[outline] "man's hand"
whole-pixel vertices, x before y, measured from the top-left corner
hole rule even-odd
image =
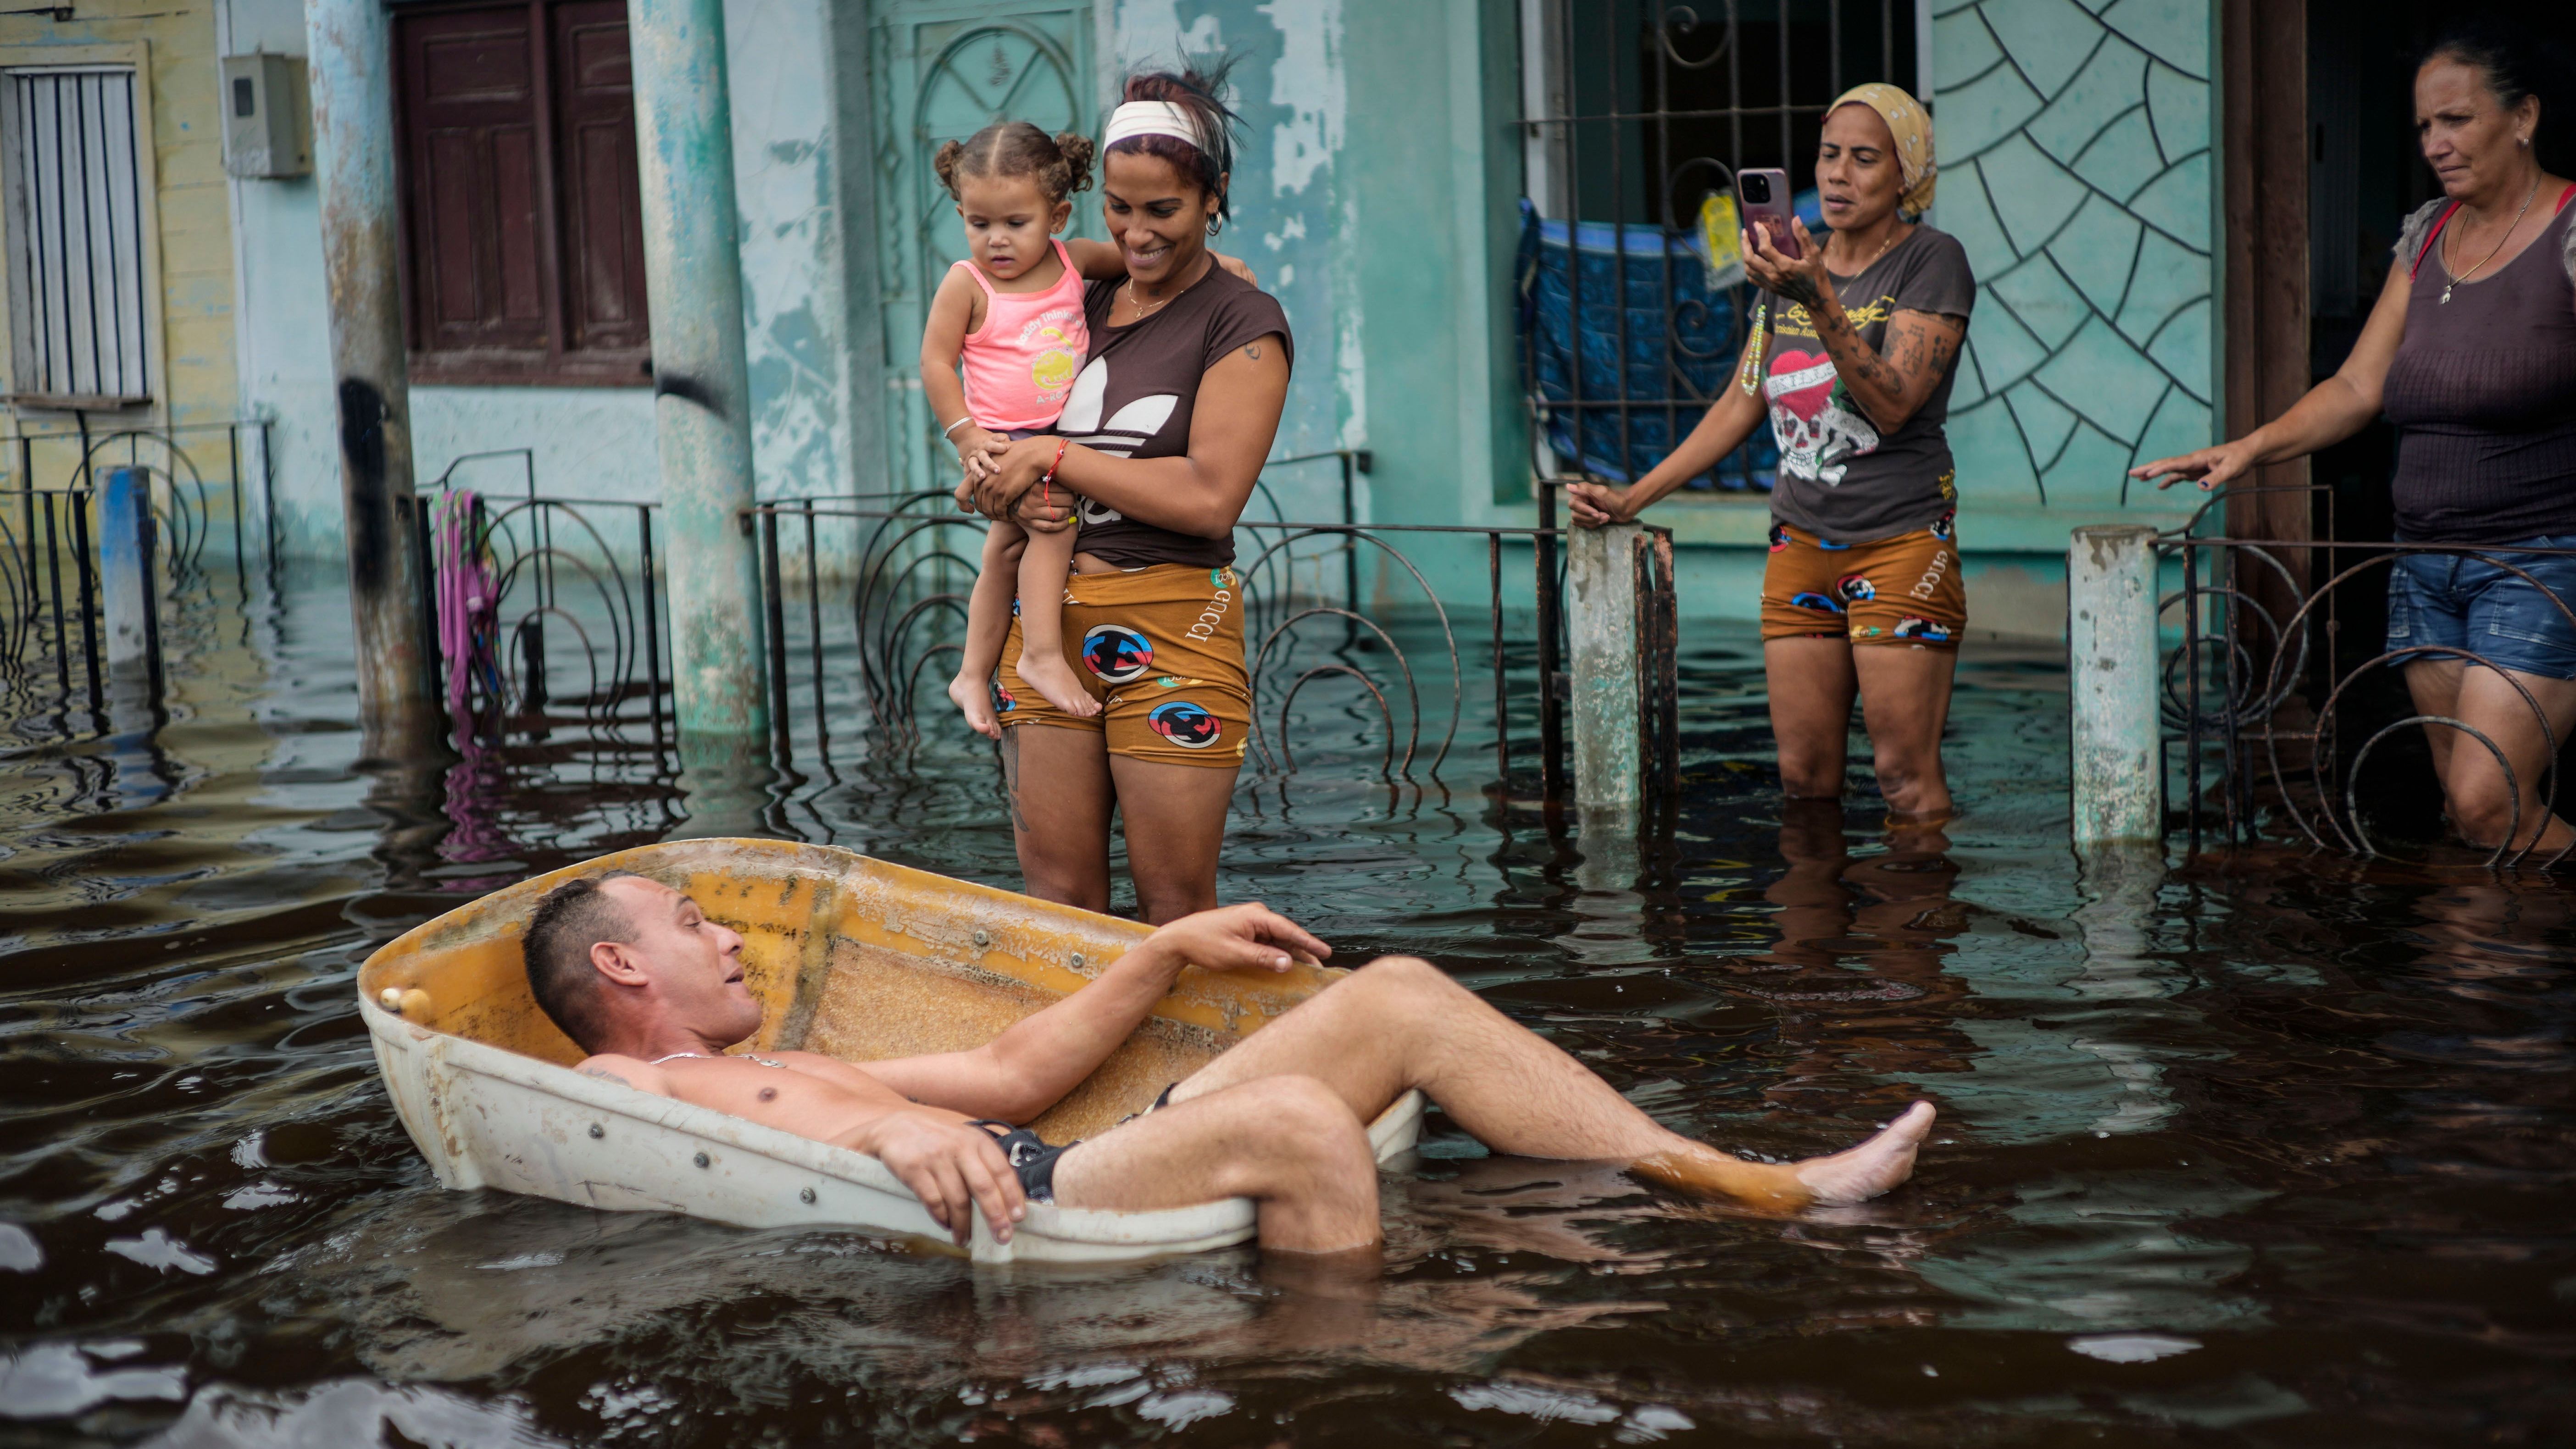
[[[1332,955],[1330,946],[1260,903],[1248,903],[1190,915],[1160,928],[1138,947],[1167,954],[1176,967],[1192,964],[1208,970],[1262,970],[1277,973],[1287,971],[1300,957],[1319,963]]]
[[[1210,255],[1215,265],[1257,289],[1260,281],[1251,266],[1239,257],[1212,251]]]
[[[980,1206],[997,1241],[1009,1242],[1015,1223],[1025,1216],[1025,1198],[1016,1173],[995,1139],[982,1130],[915,1112],[895,1112],[871,1122],[847,1144],[877,1158],[911,1190],[938,1223],[949,1230],[961,1248],[970,1242],[973,1214]]]
[[[1637,511],[1630,503],[1631,489],[1593,482],[1575,482],[1567,485],[1566,491],[1573,522],[1578,526],[1588,528],[1633,521]]]

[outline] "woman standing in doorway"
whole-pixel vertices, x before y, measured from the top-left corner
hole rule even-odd
[[[2278,418],[2238,440],[2137,467],[2133,477],[2219,486],[2266,464],[2301,458],[2356,434],[2383,410],[2400,433],[2392,490],[2399,542],[2475,545],[2485,551],[2399,554],[2390,575],[2386,648],[2401,664],[2417,712],[2452,722],[2425,726],[2453,824],[2471,844],[2564,852],[2576,832],[2541,807],[2540,781],[2576,716],[2576,557],[2514,553],[2515,547],[2576,548],[2576,185],[2542,167],[2533,147],[2545,114],[2533,78],[2535,47],[2525,38],[2477,27],[2440,41],[2418,66],[2413,103],[2422,152],[2444,191],[2405,222],[2382,293],[2344,366]]]
[[[1103,138],[1103,206],[1109,236],[1122,247],[1126,278],[1089,283],[1084,299],[1092,347],[1052,435],[1020,440],[969,462],[970,495],[975,509],[1040,533],[1080,525],[1063,611],[1066,660],[1102,711],[1084,718],[1053,708],[1005,662],[998,675],[999,720],[1024,889],[1038,897],[1104,911],[1110,906],[1109,837],[1113,812],[1122,816],[1140,917],[1157,924],[1215,906],[1218,852],[1248,732],[1251,702],[1232,534],[1277,432],[1290,375],[1291,345],[1285,313],[1274,299],[1215,265],[1207,244],[1226,218],[1234,116],[1221,102],[1225,66],[1131,76]],[[1017,660],[1021,648],[1016,618],[1002,659]]]
[[[1859,697],[1885,803],[1899,816],[1929,820],[1953,810],[1939,754],[1967,602],[1954,540],[1955,474],[1942,423],[1976,287],[1960,243],[1917,220],[1933,201],[1936,172],[1930,117],[1895,85],[1867,84],[1842,95],[1826,115],[1814,173],[1830,238],[1820,247],[1796,221],[1797,256],[1759,230],[1744,241],[1746,273],[1772,297],[1770,325],[1754,327],[1733,382],[1678,448],[1632,486],[1578,483],[1568,489],[1575,523],[1588,527],[1627,520],[1733,452],[1768,415],[1781,450],[1760,613],[1766,673],[1783,788],[1792,799],[1840,796],[1853,702]]]

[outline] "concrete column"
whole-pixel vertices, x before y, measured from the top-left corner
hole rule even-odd
[[[409,424],[406,343],[399,284],[389,15],[380,0],[308,0],[305,7],[316,169],[319,185],[361,717],[370,757],[403,760],[438,751],[443,724],[434,686],[435,660],[425,573],[426,521],[415,496]]]
[[[2079,849],[2119,842],[2162,843],[2164,799],[2161,748],[2157,567],[2153,530],[2143,525],[2079,527],[2073,531],[2068,557],[2070,723],[2073,839]]]
[[[769,729],[757,557],[748,515],[755,484],[722,0],[628,0],[653,357],[657,440],[667,537],[677,723],[685,756],[727,755],[755,748]]]
[[[1645,638],[1637,608],[1635,552],[1644,530],[1637,524],[1568,530],[1567,629],[1570,646],[1570,726],[1573,746],[1575,799],[1588,816],[1594,808],[1633,809],[1643,797],[1638,675]]]
[[[107,471],[100,503],[101,536],[99,543],[101,608],[106,630],[105,650],[110,676],[146,679],[155,698],[161,690],[161,653],[158,623],[157,526],[151,507],[151,474],[141,468],[118,468]]]

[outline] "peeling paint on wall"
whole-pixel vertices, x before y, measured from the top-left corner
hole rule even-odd
[[[729,0],[727,27],[757,478],[762,495],[846,492],[856,487],[846,376],[852,345],[834,320],[848,316],[838,210],[829,0]],[[238,348],[243,413],[273,419],[281,544],[293,555],[332,559],[341,553],[341,504],[334,445],[327,303],[322,283],[317,192],[309,180],[235,183],[243,301]],[[423,488],[464,453],[525,447],[533,450],[539,490],[558,495],[645,500],[660,491],[650,389],[644,387],[413,387],[416,473]],[[222,0],[231,48],[302,55],[305,29],[299,0]],[[519,460],[506,458],[460,464],[454,482],[507,495],[525,486]],[[228,337],[220,349],[227,362],[236,350]]]
[[[1341,150],[1346,109],[1345,74],[1340,62],[1343,34],[1340,0],[1272,0],[1257,9],[1277,27],[1282,40],[1280,56],[1272,71],[1269,100],[1289,110],[1289,118],[1271,127],[1272,191],[1281,196],[1303,191]]]
[[[1169,63],[1178,36],[1183,54],[1207,54],[1222,48],[1236,56],[1232,102],[1244,120],[1230,194],[1233,221],[1213,244],[1246,258],[1287,313],[1298,354],[1274,455],[1286,457],[1366,445],[1361,402],[1365,373],[1351,318],[1355,297],[1348,213],[1339,171],[1347,111],[1341,0],[1124,0],[1114,6],[1112,74],[1144,62]],[[1284,511],[1297,518],[1327,518],[1339,513],[1339,470],[1328,461],[1273,470],[1268,480]]]

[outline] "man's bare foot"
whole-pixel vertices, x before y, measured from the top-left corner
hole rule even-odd
[[[1060,652],[1024,647],[1016,667],[1021,679],[1034,686],[1055,707],[1078,718],[1089,718],[1100,713],[1101,707],[1081,685],[1078,678],[1064,661]]]
[[[1811,1192],[1817,1205],[1846,1205],[1873,1199],[1906,1181],[1912,1174],[1917,1152],[1935,1120],[1935,1110],[1929,1102],[1917,1100],[1889,1126],[1856,1147],[1828,1156],[1796,1163],[1795,1176]]]
[[[989,687],[986,680],[961,673],[948,686],[947,693],[960,710],[968,724],[978,733],[999,741],[1001,732],[992,707]]]
[[[1891,1125],[1858,1146],[1836,1154],[1782,1166],[1750,1162],[1696,1143],[1689,1150],[1659,1153],[1630,1163],[1632,1173],[1698,1195],[1731,1197],[1754,1208],[1786,1211],[1814,1205],[1846,1205],[1877,1197],[1909,1178],[1917,1151],[1936,1115],[1928,1102],[1917,1101]]]

